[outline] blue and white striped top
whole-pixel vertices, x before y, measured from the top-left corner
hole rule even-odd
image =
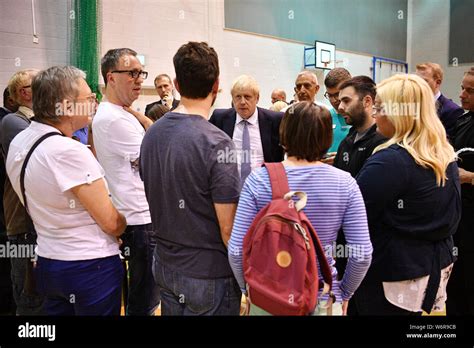
[[[295,191],[305,191],[308,197],[307,204],[304,211],[317,233],[325,251],[333,276],[333,291],[338,302],[349,300],[362,281],[371,263],[372,247],[369,235],[365,206],[358,185],[350,174],[326,164],[305,166],[286,166],[285,170],[287,174],[290,190]],[[228,247],[229,261],[235,276],[242,290],[245,291],[245,283],[243,274],[242,247],[244,238],[257,213],[271,201],[271,186],[267,169],[262,167],[253,171],[246,180],[242,190]],[[338,281],[333,255],[340,257],[348,257],[348,264],[342,280]],[[336,246],[337,233],[342,226],[348,247]]]

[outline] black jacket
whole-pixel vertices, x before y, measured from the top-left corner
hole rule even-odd
[[[162,104],[162,100],[161,100],[154,102],[147,105],[146,106],[145,111],[145,115],[148,116],[148,112],[151,110],[154,105],[158,104]],[[180,102],[180,100],[174,99],[173,98],[172,107],[170,110],[171,111],[175,109],[176,109]]]
[[[339,146],[334,162],[334,167],[335,167],[350,173],[354,177],[358,174],[368,157],[372,155],[374,149],[379,145],[385,142],[387,139],[379,133],[376,132],[376,125],[374,124],[361,139],[354,143],[357,132],[354,127],[351,128],[347,136],[342,141]]]
[[[445,96],[441,94],[436,103],[437,111],[439,117],[441,121],[444,126],[449,140],[452,142],[455,134],[456,124],[459,117],[463,115],[464,111],[460,106],[455,103],[450,99],[446,98]]]
[[[284,150],[279,144],[279,129],[282,118],[284,114],[280,112],[276,112],[261,108],[258,108],[258,119],[261,139],[264,157],[264,162],[281,162],[284,158]],[[235,109],[232,108],[228,109],[216,109],[213,113],[209,121],[228,135],[232,140],[237,115]]]

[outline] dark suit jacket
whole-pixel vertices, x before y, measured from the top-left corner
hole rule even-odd
[[[145,115],[149,116],[148,115],[148,113],[154,105],[158,104],[162,104],[162,100],[161,100],[154,102],[147,105],[146,104]],[[179,104],[180,100],[174,99],[173,100],[172,107],[170,111],[174,110]]]
[[[441,94],[436,103],[438,115],[446,130],[449,140],[453,141],[455,134],[456,124],[459,117],[464,114],[464,110],[459,106],[451,100],[447,98]]]
[[[284,158],[284,150],[279,144],[279,129],[282,118],[284,114],[281,112],[276,112],[261,108],[258,108],[258,120],[261,139],[264,157],[264,162],[281,162]],[[232,108],[228,109],[216,109],[211,116],[209,121],[232,138],[236,120],[236,113],[235,109]]]

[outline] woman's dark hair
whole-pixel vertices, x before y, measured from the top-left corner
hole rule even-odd
[[[305,160],[312,162],[319,160],[326,154],[332,143],[333,134],[332,133],[332,119],[329,111],[325,108],[310,102],[300,102],[290,106],[283,117],[280,127],[280,142],[288,156],[294,156],[300,160]]]

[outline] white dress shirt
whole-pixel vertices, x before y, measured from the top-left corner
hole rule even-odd
[[[125,216],[128,225],[143,225],[151,222],[149,208],[144,189],[144,184],[139,176],[138,165],[141,144],[146,131],[135,117],[124,110],[121,106],[106,102],[101,102],[92,123],[93,138],[98,160],[104,169],[106,179],[109,185],[112,200],[117,209]]]
[[[258,120],[258,109],[256,108],[254,113],[251,117],[247,119],[250,141],[251,152],[250,156],[251,164],[251,169],[259,168],[264,161],[263,149],[261,139]],[[233,140],[237,151],[238,167],[240,172],[242,141],[244,124],[240,122],[244,120],[237,112],[236,118],[236,122],[233,135]]]

